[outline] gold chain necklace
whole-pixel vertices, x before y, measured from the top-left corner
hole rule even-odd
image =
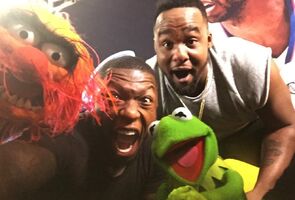
[[[205,94],[202,94],[202,98],[201,102],[198,116],[199,120],[203,119],[202,118],[205,106],[205,100],[206,102],[204,95]],[[208,74],[207,74],[205,82],[204,90],[205,90],[208,82]]]
[[[205,99],[203,96],[200,106],[200,110],[199,111],[198,117],[201,121],[203,115],[205,104]]]
[[[201,102],[199,111],[198,116],[198,117],[201,121],[204,111],[205,105],[205,101],[204,94],[202,94]],[[173,88],[171,86],[171,89],[173,92],[178,98],[183,106],[187,108],[186,104],[183,101],[180,95],[176,92],[175,92]],[[208,74],[207,74],[205,82],[205,84],[204,91],[206,87],[208,82]],[[169,82],[166,83],[169,85]],[[166,78],[165,81],[167,81]]]

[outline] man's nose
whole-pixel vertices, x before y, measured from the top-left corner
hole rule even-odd
[[[119,107],[119,112],[118,114],[123,117],[133,120],[138,119],[140,116],[139,107],[138,103],[134,100],[131,100],[127,102],[126,101],[125,105],[120,108]]]
[[[188,50],[187,52],[187,48],[184,44],[180,44],[176,46],[173,53],[173,57],[174,61],[179,62],[183,62],[189,59]]]

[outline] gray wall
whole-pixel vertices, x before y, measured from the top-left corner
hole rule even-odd
[[[84,39],[88,43],[97,51],[101,59],[103,59],[112,54],[119,51],[129,49],[135,51],[137,55],[145,59],[150,57],[154,54],[152,36],[152,30],[154,14],[155,0],[79,0],[76,4],[64,10],[70,14],[70,18],[77,30]]]

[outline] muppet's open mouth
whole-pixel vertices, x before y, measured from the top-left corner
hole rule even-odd
[[[3,101],[3,100],[8,102],[14,106],[34,111],[37,110],[41,109],[43,105],[43,90],[41,85],[35,82],[28,82],[22,81],[17,78],[11,73],[1,65],[0,68],[0,100]]]
[[[165,154],[165,159],[168,165],[172,167],[172,168],[175,172],[177,174],[183,178],[190,181],[195,181],[198,177],[203,167],[204,157],[204,138],[200,138],[198,139],[193,139],[176,144]]]

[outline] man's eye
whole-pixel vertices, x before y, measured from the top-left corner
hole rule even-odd
[[[120,98],[120,96],[115,92],[113,92],[111,93],[113,97],[115,100],[119,100]]]
[[[151,105],[152,101],[153,100],[149,97],[143,97],[141,100],[141,102],[145,105]]]
[[[122,105],[123,103],[124,105],[124,101],[122,96],[121,96],[116,92],[112,92],[113,99],[115,104],[118,106]]]
[[[173,43],[169,41],[164,41],[166,42],[162,42],[164,43],[162,44],[164,48],[168,49],[172,49],[173,45]]]
[[[197,40],[195,39],[190,39],[186,41],[186,45],[189,47],[195,47],[195,46],[197,42]]]

